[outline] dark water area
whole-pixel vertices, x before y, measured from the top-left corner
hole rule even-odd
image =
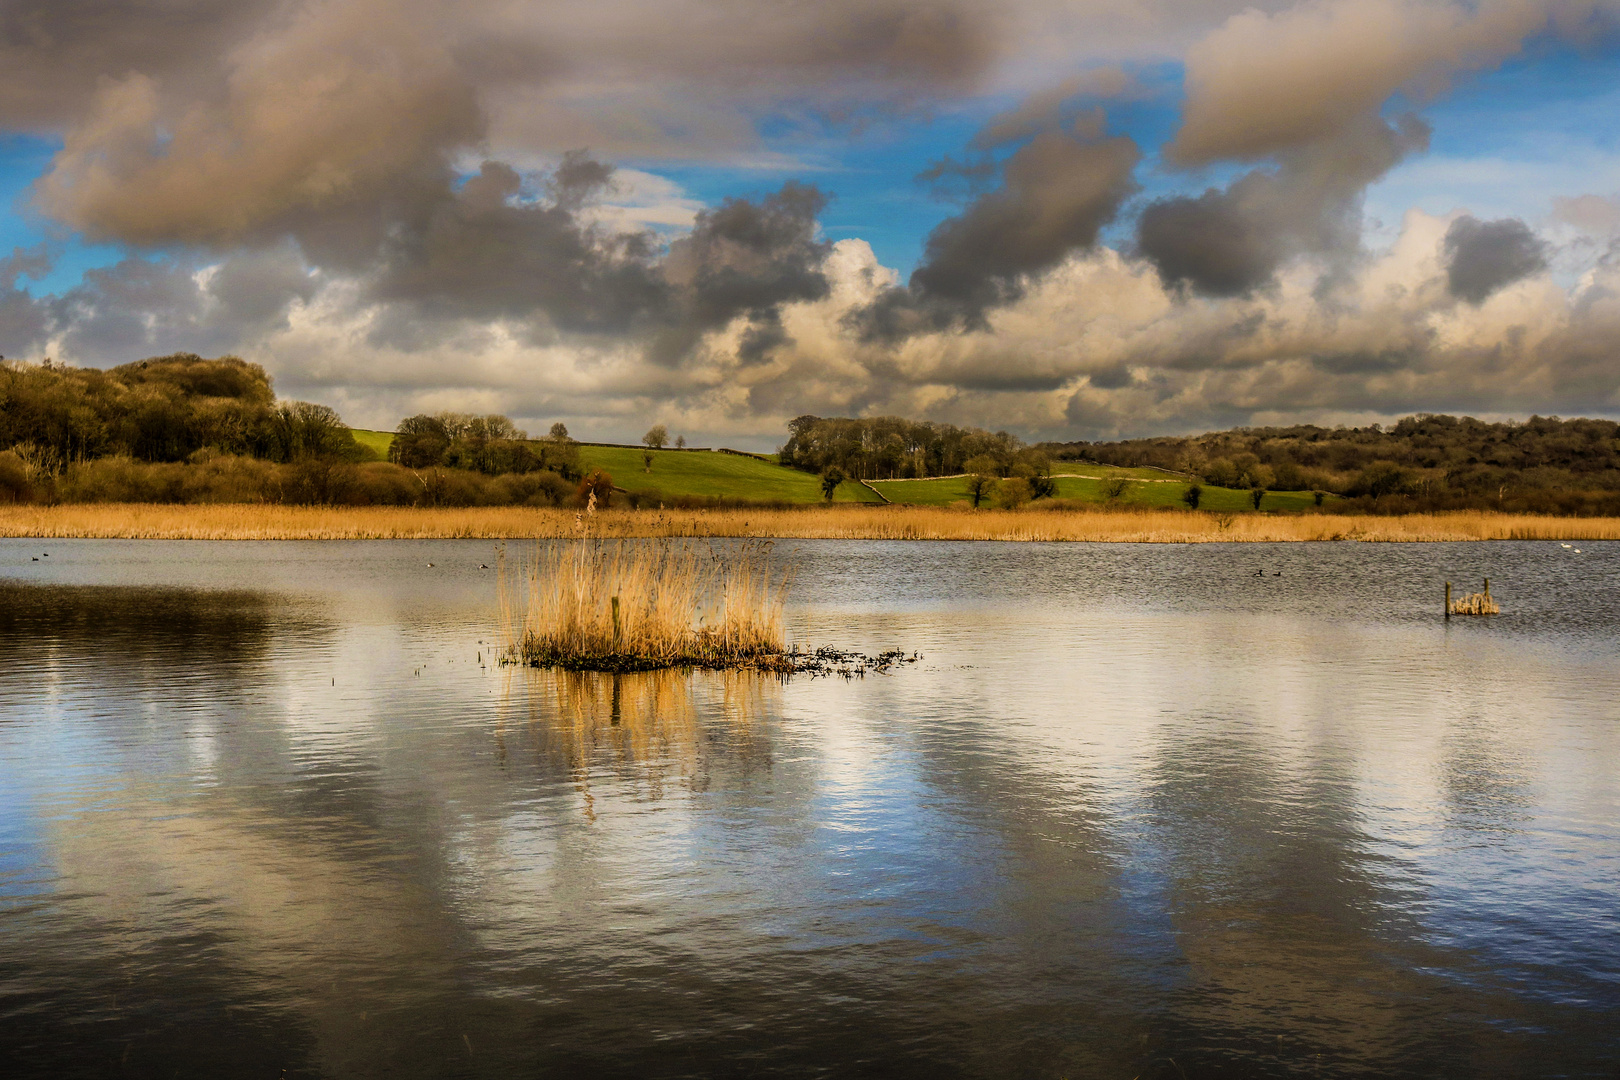
[[[1535,543],[1130,546],[782,541],[775,554],[796,572],[788,628],[799,643],[923,652],[920,664],[853,681],[715,673],[590,676],[497,667],[496,589],[489,542],[198,543],[0,540],[0,1077],[1008,1076],[1025,1077],[1617,1077],[1620,1063],[1620,545]],[[1441,619],[1443,581],[1471,590],[1487,575],[1502,616]]]

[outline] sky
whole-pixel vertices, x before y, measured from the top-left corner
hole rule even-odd
[[[1009,430],[1027,439],[1095,439],[1298,422],[1367,424],[1414,413],[1620,415],[1620,0],[1229,2],[1225,0],[823,0],[607,0],[589,5],[516,0],[11,0],[0,11],[0,355],[103,367],[168,353],[231,354],[265,365],[282,396],[333,404],[353,426],[386,428],[419,411],[501,412],[541,432],[560,419],[580,438],[633,440],[656,422],[694,443],[773,449],[793,416],[896,415]]]

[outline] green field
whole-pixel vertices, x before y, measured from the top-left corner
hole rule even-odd
[[[364,452],[363,461],[386,461],[389,447],[394,437],[394,433],[351,428],[351,433]]]
[[[1120,476],[1134,480],[1173,480],[1183,478],[1178,474],[1173,474],[1160,469],[1146,468],[1130,468],[1067,462],[1060,462],[1052,464],[1052,476],[1075,475],[1098,477],[1111,477]]]
[[[725,497],[756,501],[811,503],[822,501],[817,476],[750,457],[707,451],[655,451],[651,473],[644,470],[642,451],[634,447],[580,446],[581,466],[587,470],[601,469],[611,475],[616,486],[631,492],[656,491],[669,496]],[[1120,476],[1133,481],[1117,501],[1120,505],[1181,507],[1185,484],[1168,480],[1167,474],[1158,470],[1060,464],[1055,474],[1058,498],[1105,503],[1101,478]],[[874,482],[874,486],[893,503],[942,506],[970,501],[964,477]],[[1200,509],[1221,512],[1252,512],[1248,491],[1205,486]],[[1265,510],[1305,510],[1315,505],[1312,492],[1267,492],[1261,507]],[[393,433],[353,429],[354,437],[366,452],[366,460],[386,460]],[[840,486],[834,500],[838,502],[880,502],[876,494],[851,480]],[[1088,476],[1064,475],[1068,470],[1084,471]]]
[[[1093,476],[1104,477],[1121,476],[1138,481],[1129,484],[1117,501],[1122,506],[1154,506],[1183,507],[1182,495],[1187,485],[1177,482],[1162,482],[1167,475],[1156,470],[1136,469],[1092,468],[1088,470]],[[960,501],[971,502],[965,477],[874,482],[874,486],[893,502],[921,505],[949,505]],[[1090,502],[1106,502],[1101,479],[1055,474],[1058,498]],[[1248,491],[1205,486],[1199,509],[1221,512],[1249,512],[1253,510]],[[1302,510],[1315,506],[1312,492],[1267,492],[1262,503],[1262,510]]]
[[[611,475],[616,486],[632,492],[652,490],[671,496],[727,497],[751,500],[808,503],[822,501],[818,476],[740,455],[700,451],[655,451],[651,473],[644,470],[642,450],[622,447],[580,446],[581,465],[587,470],[599,468]],[[880,502],[876,495],[862,485],[851,481],[838,487],[834,500],[838,502]]]
[[[643,451],[637,448],[580,445],[580,464],[586,471],[601,469],[609,474],[618,488],[633,492],[655,490],[668,496],[724,497],[766,502],[771,501],[805,503],[822,502],[819,480],[815,475],[750,457],[707,451],[655,451],[652,472],[645,471]],[[365,460],[385,460],[394,433],[350,429],[366,454]],[[880,502],[879,498],[863,486],[852,481],[841,485],[835,495],[835,502]]]

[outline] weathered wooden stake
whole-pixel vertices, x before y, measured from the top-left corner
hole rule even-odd
[[[1452,608],[1451,596],[1452,590],[1451,583],[1448,580],[1445,584],[1445,618],[1448,622],[1451,616]]]
[[[611,598],[611,605],[613,625],[613,630],[615,649],[619,649],[621,642],[620,599],[617,595]]]

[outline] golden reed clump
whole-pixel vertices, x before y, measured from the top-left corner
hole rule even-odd
[[[834,505],[789,509],[670,510],[605,510],[593,514],[592,535],[622,538],[796,538],[1142,542],[1189,543],[1354,540],[1368,541],[1587,540],[1620,539],[1620,518],[1568,518],[1469,511],[1389,516],[1322,514],[1223,514],[1185,510],[1043,508],[1038,505],[1014,510],[979,510],[909,506]],[[565,509],[510,507],[469,508],[315,507],[264,505],[73,504],[50,507],[27,505],[0,506],[0,536],[240,540],[299,539],[565,538],[580,535],[579,514]]]
[[[591,539],[538,543],[516,574],[503,553],[499,561],[501,623],[506,637],[504,659],[534,665],[599,670],[632,670],[680,666],[706,667],[779,666],[785,651],[782,614],[787,578],[772,573],[767,542],[700,546],[691,541]]]

